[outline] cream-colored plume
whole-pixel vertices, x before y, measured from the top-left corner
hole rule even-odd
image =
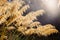
[[[36,34],[40,36],[40,35],[45,36],[46,36],[50,35],[54,33],[58,33],[58,30],[55,28],[56,27],[50,24],[44,25],[45,26],[41,25],[41,23],[37,21],[37,17],[41,15],[42,16],[45,12],[43,9],[35,11],[29,12],[30,13],[26,12],[29,8],[30,10],[30,8],[29,4],[26,4],[25,1],[19,0],[13,0],[10,2],[6,0],[0,0],[0,24],[3,29],[4,27],[4,31],[2,28],[2,32],[5,34],[5,31],[9,30],[7,31],[9,31],[13,30],[11,31],[16,30],[18,32],[20,32],[24,35],[29,35]],[[25,13],[27,13],[24,17],[23,14]],[[7,34],[9,32],[6,33]],[[35,22],[35,20],[36,20],[36,21]],[[7,29],[8,30],[6,30],[6,29]],[[2,36],[3,36],[3,35],[2,34]]]

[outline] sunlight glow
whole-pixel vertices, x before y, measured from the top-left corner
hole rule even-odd
[[[47,14],[49,17],[54,18],[58,16],[58,12],[57,14],[58,10],[58,1],[56,0],[42,0],[43,4],[44,4],[44,8],[48,11],[49,14]]]
[[[55,4],[57,4],[56,0],[46,0],[45,5],[46,3],[46,6],[49,10],[53,10],[52,11],[57,9],[57,5]]]

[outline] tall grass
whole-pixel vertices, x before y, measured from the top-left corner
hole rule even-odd
[[[34,11],[27,13],[24,17],[23,15],[29,8],[30,10],[30,6],[23,1],[21,0],[13,0],[9,2],[10,1],[4,0],[0,0],[0,40],[38,40],[39,39],[40,40],[41,38],[39,37],[45,38],[43,36],[47,37],[48,36],[54,33],[58,33],[58,30],[55,28],[56,27],[50,24],[44,25],[45,26],[41,25],[41,23],[37,21],[37,15],[38,16],[43,15],[45,11],[43,9],[35,11]],[[35,19],[36,21],[34,21]],[[43,40],[44,39],[42,39],[42,40]]]

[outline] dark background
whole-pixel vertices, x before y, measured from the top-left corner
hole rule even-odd
[[[42,4],[41,0],[25,0],[28,5],[29,3],[30,7],[29,11],[33,11],[31,10],[35,11],[41,9],[43,9],[47,12],[41,16],[37,17],[39,22],[41,22],[42,25],[48,24],[52,24],[52,25],[56,26],[56,27],[60,32],[60,11],[59,13],[60,7],[58,10],[58,14],[57,12],[58,16],[57,17],[52,19],[52,16],[51,18],[47,16],[49,15],[46,15],[50,13],[50,12],[47,11],[46,8],[44,9],[45,8],[40,5]],[[57,1],[57,3],[58,3],[58,2]],[[54,16],[54,15],[53,14],[53,16]],[[47,14],[46,14],[46,13],[47,13]]]
[[[51,24],[54,25],[56,27],[56,29],[58,29],[60,31],[60,8],[57,11],[59,12],[57,14],[59,15],[54,18],[51,17],[51,16],[54,16],[54,15],[50,15],[50,14],[52,14],[51,12],[48,12],[48,10],[46,10],[47,8],[44,6],[41,5],[42,4],[41,0],[24,0],[26,2],[26,4],[29,4],[30,5],[30,9],[28,9],[24,15],[27,13],[31,11],[36,11],[36,10],[44,9],[46,12],[42,16],[39,16],[37,17],[39,22],[41,22],[42,25]],[[21,37],[21,35],[19,37],[21,37],[20,39],[22,39],[25,40],[28,37],[29,40],[33,39],[33,40],[60,40],[60,33],[57,33],[57,34],[52,34],[49,36],[46,37],[45,36],[42,36],[41,37],[37,35],[29,35],[29,36],[26,36],[24,35]],[[12,0],[8,0],[8,1],[12,1]],[[48,15],[50,15],[50,17]],[[47,15],[48,14],[48,15]],[[34,38],[35,37],[35,38]],[[34,39],[33,38],[34,38]]]

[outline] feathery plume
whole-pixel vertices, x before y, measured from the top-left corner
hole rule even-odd
[[[13,0],[10,2],[6,0],[0,0],[0,25],[1,25],[0,31],[2,31],[2,33],[0,34],[2,36],[0,37],[1,39],[0,40],[3,40],[5,36],[7,36],[7,40],[9,40],[9,38],[11,36],[13,37],[14,34],[14,37],[15,37],[15,34],[19,36],[20,33],[22,33],[23,35],[32,35],[32,34],[37,34],[39,37],[41,34],[42,36],[48,36],[54,33],[58,33],[58,30],[55,28],[56,27],[50,24],[48,24],[43,26],[43,25],[41,25],[41,23],[37,21],[34,21],[34,20],[37,20],[37,16],[39,16],[44,14],[45,10],[37,10],[37,11],[33,11],[28,13],[28,12],[26,12],[31,7],[29,6],[30,5],[25,3],[25,1],[22,1],[22,0]],[[23,16],[24,12],[26,12],[27,13],[25,16]],[[17,34],[19,32],[19,34]],[[9,32],[6,31],[9,31]],[[35,27],[37,27],[35,28]],[[9,32],[11,32],[9,33]],[[11,35],[9,36],[9,35]],[[6,30],[7,29],[7,30]],[[7,35],[8,34],[8,35]]]

